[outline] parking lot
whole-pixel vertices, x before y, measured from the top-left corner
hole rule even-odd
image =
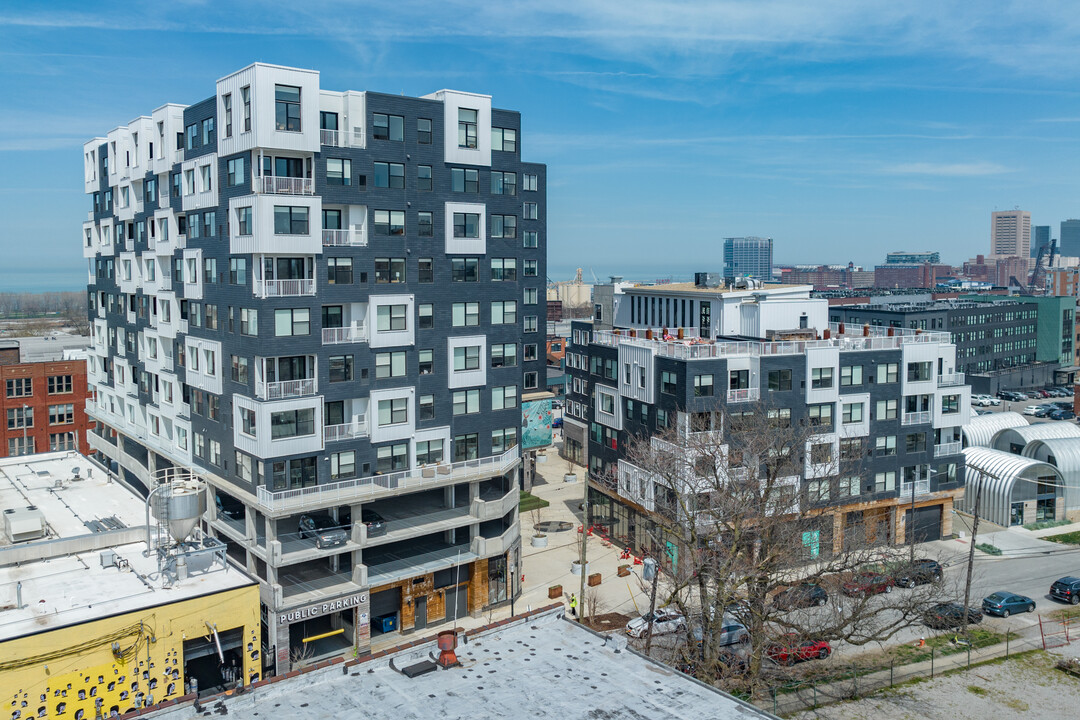
[[[1037,408],[1047,408],[1058,404],[1071,410],[1073,405],[1073,395],[1068,395],[1061,397],[1051,397],[1047,398],[1035,397],[1013,400],[998,398],[1001,404],[995,405],[980,405],[977,399],[980,395],[972,393],[972,409],[980,414],[992,412],[1017,412],[1025,415],[1030,423],[1053,421],[1053,419],[1047,416],[1042,417],[1031,414],[1025,414],[1025,410],[1033,406]],[[1066,420],[1075,420],[1075,417],[1065,417]]]

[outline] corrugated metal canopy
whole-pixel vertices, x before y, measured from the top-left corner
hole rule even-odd
[[[1042,462],[1053,464],[1062,475],[1065,485],[1065,505],[1067,511],[1080,509],[1080,438],[1048,438],[1030,441],[1023,450],[1023,456]]]
[[[1011,503],[1035,499],[1038,480],[1050,478],[1058,488],[1058,496],[1062,494],[1064,487],[1062,475],[1053,465],[1022,456],[983,447],[968,447],[963,450],[967,471],[965,475],[965,493],[959,504],[961,510],[973,512],[979,484],[982,484],[980,503],[980,515],[989,521],[1006,527],[1010,525]]]
[[[1019,446],[1021,451],[1030,441],[1054,438],[1073,438],[1080,437],[1080,428],[1075,423],[1066,421],[1056,421],[1001,429],[995,433],[989,447],[998,450],[1010,452],[1013,446]]]
[[[1023,426],[1028,424],[1026,419],[1018,413],[1012,412],[999,412],[971,417],[970,422],[962,427],[964,447],[989,447],[995,433],[1004,429]]]

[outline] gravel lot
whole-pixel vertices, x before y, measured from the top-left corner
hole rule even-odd
[[[1041,651],[1007,661],[980,666],[944,677],[883,691],[867,699],[842,703],[796,715],[801,720],[826,718],[832,720],[864,720],[871,717],[898,720],[983,720],[989,718],[1076,718],[1080,700],[1080,681],[1053,668],[1058,655]],[[1080,655],[1080,646],[1075,644],[1055,652],[1069,656]]]

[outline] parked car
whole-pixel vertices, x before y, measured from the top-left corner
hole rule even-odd
[[[1067,576],[1059,579],[1052,584],[1049,593],[1052,598],[1075,605],[1080,604],[1080,578],[1072,576]]]
[[[386,521],[378,512],[363,506],[361,517],[362,521],[366,527],[367,537],[374,537],[383,535],[387,532]]]
[[[863,596],[875,594],[892,592],[895,582],[891,576],[877,572],[860,572],[853,576],[851,580],[845,582],[842,586],[843,593],[850,596]]]
[[[980,394],[972,397],[972,402],[980,407],[995,406],[1000,406],[1001,400],[990,395]]]
[[[724,613],[719,631],[720,633],[716,643],[719,646],[728,646],[748,643],[750,639],[749,632],[743,623],[731,615]],[[704,638],[702,624],[696,620],[691,632],[695,643],[700,646]]]
[[[215,493],[215,501],[218,517],[236,520],[245,518],[245,512],[242,504],[233,502],[223,503],[221,495]]]
[[[826,590],[816,583],[802,583],[785,589],[774,596],[772,602],[775,608],[782,610],[787,610],[817,606],[824,606],[828,601],[828,594]]]
[[[1023,408],[1023,415],[1030,416],[1035,414],[1041,407],[1037,405],[1031,405]]]
[[[1016,612],[1034,612],[1036,605],[1035,601],[1028,597],[1007,591],[997,591],[983,599],[982,612],[988,615],[996,615],[1005,618]]]
[[[349,535],[343,527],[328,515],[320,514],[305,514],[300,516],[298,532],[301,539],[314,538],[316,547],[321,548],[332,547],[343,544],[349,539]]]
[[[653,635],[671,634],[686,628],[686,619],[676,608],[662,608],[653,613],[640,616],[629,621],[625,629],[626,634],[634,638],[640,638],[645,636],[651,626]]]
[[[1068,420],[1075,419],[1076,415],[1072,410],[1064,409],[1060,409],[1049,413],[1048,418],[1052,420]]]
[[[828,658],[833,650],[827,641],[821,640],[804,639],[793,633],[788,633],[778,638],[778,642],[767,646],[765,653],[768,658],[779,664],[788,665],[807,660]]]
[[[1037,418],[1044,418],[1049,416],[1053,412],[1055,412],[1055,408],[1052,405],[1048,404],[1039,407],[1032,415]]]
[[[926,584],[940,581],[943,575],[943,568],[937,561],[930,559],[916,559],[913,563],[903,562],[894,566],[890,567],[890,572],[897,586],[908,588],[913,588],[919,584]]]
[[[559,428],[563,427],[563,417],[555,417],[552,421],[552,428]]]
[[[961,604],[954,602],[950,603],[941,603],[934,605],[923,613],[923,622],[926,626],[937,629],[950,629],[961,628],[968,624],[977,624],[981,622],[983,617],[981,609],[972,607],[966,608]]]

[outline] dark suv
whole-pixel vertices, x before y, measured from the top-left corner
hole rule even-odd
[[[775,595],[772,602],[775,608],[779,610],[786,610],[816,606],[824,606],[828,601],[828,593],[824,588],[814,583],[801,583],[801,584],[789,587]]]
[[[1050,596],[1054,599],[1073,604],[1074,605],[1080,604],[1080,578],[1071,576],[1066,576],[1056,581],[1051,585],[1050,592]]]
[[[940,581],[943,574],[943,568],[938,562],[930,559],[918,559],[912,564],[905,562],[890,569],[897,586],[908,588],[913,588],[918,584],[926,584]]]

